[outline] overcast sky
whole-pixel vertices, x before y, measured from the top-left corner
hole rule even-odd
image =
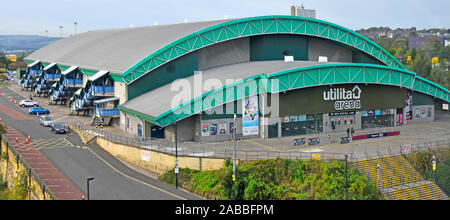
[[[75,32],[74,21],[78,22],[77,33],[84,32],[90,30],[136,26],[147,26],[155,23],[160,24],[182,23],[186,18],[188,22],[223,19],[226,14],[229,18],[247,17],[265,15],[290,15],[290,5],[304,3],[306,9],[316,9],[317,18],[331,22],[354,30],[362,28],[376,27],[405,28],[415,27],[419,29],[438,28],[450,28],[450,0],[444,0],[304,0],[154,0],[8,0],[2,0],[0,15],[0,34],[21,34],[46,35],[46,29],[49,36],[60,36],[59,26],[63,25],[63,36],[69,36]]]

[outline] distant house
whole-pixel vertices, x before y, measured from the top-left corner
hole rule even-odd
[[[432,40],[439,41],[443,44],[445,44],[444,43],[443,39],[431,34],[421,34],[417,35],[415,34],[411,34],[408,38],[408,47],[410,48],[423,49],[428,41],[434,41]]]

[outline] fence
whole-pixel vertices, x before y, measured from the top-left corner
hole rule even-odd
[[[168,154],[173,155],[209,158],[233,158],[234,141],[218,143],[209,143],[179,142],[175,148],[175,143],[165,139],[159,139],[139,137],[128,137],[110,132],[100,129],[88,129],[78,125],[81,131],[85,134],[96,136],[115,143]],[[370,152],[366,151],[357,153],[353,152],[353,149],[347,153],[317,152],[301,152],[302,147],[293,147],[287,150],[243,150],[240,141],[236,141],[236,155],[237,159],[246,160],[255,160],[275,158],[280,158],[306,160],[312,159],[329,160],[344,160],[346,154],[349,155],[349,161],[355,161],[379,157],[385,155],[397,155],[402,153],[401,146],[396,147],[392,145],[386,148],[385,152],[378,150]],[[411,145],[411,151],[415,152],[442,146],[450,146],[450,138],[445,138],[419,144],[415,144]]]
[[[25,170],[27,171],[27,191],[28,199],[32,199],[31,198],[32,193],[34,198],[52,199],[52,200],[57,199],[56,195],[52,192],[47,184],[43,181],[41,179],[34,169],[32,169],[30,165],[21,155],[14,147],[10,147],[7,139],[2,135],[0,135],[0,154],[5,154],[6,156],[5,158],[7,163],[16,163],[17,168],[19,172],[19,166],[23,165]],[[2,152],[1,144],[5,147],[5,152]],[[33,187],[37,184],[39,189]],[[14,155],[8,155],[9,151]],[[34,185],[32,181],[35,181]],[[12,160],[12,158],[16,158]],[[41,195],[37,194],[41,193]],[[8,170],[5,171],[8,172]]]

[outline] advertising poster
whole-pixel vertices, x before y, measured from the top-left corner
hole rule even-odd
[[[202,125],[202,136],[209,136],[210,132],[209,134],[209,125]]]
[[[226,123],[222,123],[220,124],[219,125],[219,135],[226,135],[227,133],[227,125]]]
[[[217,135],[217,124],[211,124],[210,129],[210,135]]]
[[[258,113],[259,115],[258,102],[258,97],[256,96],[251,96],[253,97],[248,97],[243,99],[242,104],[242,123],[243,135],[246,136],[253,135],[257,135],[259,132],[259,120]]]
[[[290,116],[290,120],[291,122],[295,122],[299,121],[298,118],[298,116]]]
[[[298,119],[298,121],[302,122],[305,121],[306,121],[306,115],[300,115]]]
[[[412,93],[411,91],[407,91],[406,94],[406,106],[405,108],[406,118],[404,119],[408,120],[412,120],[413,118],[412,101]]]
[[[396,122],[397,126],[403,125],[403,114],[397,114],[397,117]]]
[[[234,122],[230,122],[229,124],[229,128],[230,134],[233,134],[234,124]]]
[[[367,117],[368,116],[368,112],[366,111],[361,111],[361,116],[363,117]]]
[[[381,114],[381,110],[375,110],[375,116],[380,116]]]

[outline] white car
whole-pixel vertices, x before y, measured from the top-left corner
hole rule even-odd
[[[51,126],[51,125],[53,122],[52,118],[48,116],[41,116],[39,117],[40,125],[41,125],[45,127],[47,127]]]
[[[36,107],[40,105],[36,102],[31,100],[21,100],[19,103],[20,106],[25,107]]]

